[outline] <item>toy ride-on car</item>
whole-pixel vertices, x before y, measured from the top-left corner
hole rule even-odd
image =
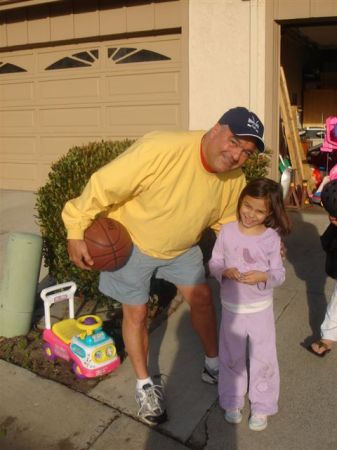
[[[76,291],[76,285],[73,281],[61,284],[55,285],[42,290],[41,297],[44,302],[45,322],[45,328],[43,332],[44,346],[44,351],[48,358],[52,360],[58,357],[68,361],[73,361],[72,370],[78,378],[92,378],[108,374],[117,368],[120,364],[120,359],[117,354],[114,340],[103,331],[102,326],[102,319],[96,315],[88,315],[82,316],[77,319],[74,318],[74,295]],[[50,306],[55,303],[61,302],[67,300],[69,303],[69,318],[55,323],[51,327],[50,310]]]

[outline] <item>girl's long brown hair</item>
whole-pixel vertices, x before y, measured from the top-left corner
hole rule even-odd
[[[248,183],[241,193],[238,201],[237,210],[237,214],[239,218],[239,212],[243,199],[247,195],[254,198],[264,198],[267,206],[269,210],[269,214],[264,223],[266,227],[275,229],[281,235],[285,235],[291,232],[291,225],[290,220],[286,212],[283,199],[283,191],[280,184],[268,178],[258,178]]]

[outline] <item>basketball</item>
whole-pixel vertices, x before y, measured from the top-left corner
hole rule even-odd
[[[94,262],[92,269],[100,271],[112,271],[121,268],[127,261],[131,253],[133,245],[131,238],[126,228],[118,221],[105,217],[101,217],[94,220],[90,226],[84,231],[84,240],[86,243],[88,251]]]

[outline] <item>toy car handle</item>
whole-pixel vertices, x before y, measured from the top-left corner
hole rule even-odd
[[[96,329],[102,326],[102,320],[99,316],[93,315],[84,315],[77,319],[77,325],[81,330],[85,331],[90,335]],[[97,322],[93,324],[85,324],[84,322],[87,318],[91,318],[95,320]]]
[[[75,283],[71,281],[72,282],[67,282],[59,284],[46,288],[41,291],[41,297],[46,303],[46,301],[51,304],[61,301],[67,300],[73,297],[76,291],[77,287]]]

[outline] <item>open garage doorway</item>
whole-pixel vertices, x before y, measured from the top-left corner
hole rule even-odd
[[[337,162],[337,151],[329,153],[321,151],[325,133],[326,118],[337,115],[337,19],[321,20],[314,21],[310,20],[294,20],[281,24],[281,65],[283,69],[289,95],[290,104],[297,107],[296,124],[305,160],[309,165],[313,174],[313,192],[319,185],[319,179],[325,176]],[[280,155],[289,159],[289,150],[283,124],[280,128]]]

